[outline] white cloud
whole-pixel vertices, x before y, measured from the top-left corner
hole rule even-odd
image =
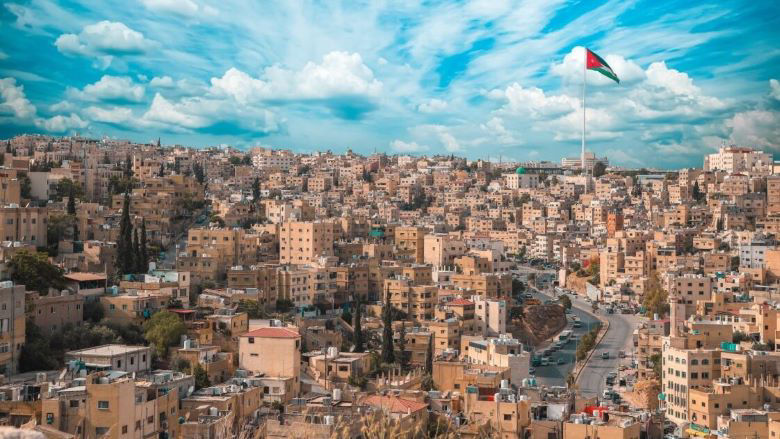
[[[261,107],[237,104],[231,100],[199,97],[188,97],[175,101],[168,100],[157,92],[149,108],[143,115],[138,123],[139,125],[149,124],[175,131],[188,132],[217,126],[221,130],[233,133],[261,133],[265,134],[278,131],[284,121],[280,121],[273,112]]]
[[[6,53],[1,50],[0,51],[0,60],[5,60],[9,58],[9,57]]]
[[[481,125],[481,129],[493,135],[500,144],[515,144],[520,143],[509,130],[505,127],[502,119],[498,117],[493,117],[488,121]]]
[[[699,88],[694,85],[692,79],[686,74],[673,69],[669,69],[663,61],[652,63],[647,70],[647,83],[654,86],[664,88],[678,95],[693,96],[699,93]]]
[[[143,85],[135,84],[131,78],[126,76],[119,76],[103,75],[101,79],[93,84],[88,84],[81,90],[73,88],[68,88],[66,92],[69,97],[86,101],[118,101],[139,102],[143,100],[145,93],[145,89]]]
[[[775,150],[780,150],[780,113],[762,110],[752,110],[735,114],[732,118],[726,121],[725,125],[732,130],[729,139],[731,143],[759,148],[767,148]]]
[[[551,67],[551,72],[556,75],[559,76],[572,83],[581,84],[582,80],[584,64],[584,48],[577,46],[564,56],[562,62],[555,64]],[[645,78],[645,73],[641,67],[632,61],[627,60],[620,56],[607,53],[604,57],[605,60],[613,70],[622,83],[627,83],[639,81]],[[597,72],[587,72],[587,84],[600,85],[615,85],[614,81]]]
[[[17,84],[15,78],[4,78],[0,80],[0,97],[2,97],[2,103],[0,103],[0,117],[9,115],[19,119],[31,119],[36,113],[36,108],[27,98],[24,92],[24,87]]]
[[[78,129],[85,129],[89,123],[81,119],[78,115],[71,113],[69,116],[57,115],[47,119],[41,118],[35,120],[35,125],[50,132],[62,133]]]
[[[204,127],[209,125],[208,119],[193,113],[194,108],[187,103],[173,104],[158,93],[156,94],[150,107],[147,112],[142,116],[144,120],[152,121],[191,129]]]
[[[428,147],[424,145],[421,145],[413,141],[411,142],[407,142],[397,139],[390,142],[390,147],[395,151],[405,153],[410,153],[426,151],[428,150]]]
[[[418,105],[417,110],[422,113],[436,113],[441,112],[447,109],[448,105],[446,101],[440,99],[432,98]]]
[[[94,106],[89,106],[84,111],[84,115],[91,120],[97,122],[122,125],[120,124],[128,124],[132,125],[137,118],[134,115],[131,109],[125,106],[119,107],[120,106],[106,108]]]
[[[300,71],[293,71],[275,65],[265,69],[262,79],[254,78],[248,74],[235,68],[231,68],[220,78],[211,78],[212,93],[229,96],[241,103],[246,103],[256,99],[290,99],[294,100],[319,99],[341,96],[362,96],[375,97],[379,95],[382,89],[382,83],[373,77],[373,72],[363,62],[360,54],[335,51],[325,55],[321,63],[308,62]]]
[[[770,96],[776,100],[780,100],[780,81],[779,81],[775,79],[770,79]]]
[[[173,79],[168,75],[160,77],[154,77],[149,83],[150,86],[160,88],[173,88],[175,85]]]
[[[192,0],[141,0],[141,3],[148,9],[157,12],[169,13],[186,17],[197,17],[206,15],[210,16],[217,15],[218,10],[208,5],[202,5]]]
[[[68,55],[77,55],[98,58],[102,63],[103,69],[109,66],[114,56],[123,55],[132,55],[144,53],[151,47],[152,43],[144,37],[142,33],[129,28],[124,23],[105,20],[85,26],[79,34],[63,34],[58,37],[54,44],[61,53]]]
[[[559,116],[577,110],[581,105],[581,100],[564,94],[558,95],[548,95],[542,90],[536,87],[525,88],[517,83],[513,83],[504,90],[493,91],[489,92],[489,96],[494,99],[502,98],[507,102],[504,111],[509,113],[523,115],[529,115],[535,119],[547,119]]]

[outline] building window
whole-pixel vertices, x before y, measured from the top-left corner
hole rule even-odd
[[[98,401],[97,406],[98,409],[101,410],[108,410],[109,408],[109,403],[110,402],[102,400],[104,401]]]

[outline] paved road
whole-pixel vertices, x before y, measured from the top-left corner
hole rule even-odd
[[[578,389],[585,396],[601,395],[604,388],[606,375],[610,372],[617,372],[621,362],[627,365],[631,362],[632,342],[632,332],[642,318],[634,315],[612,314],[607,314],[602,310],[598,310],[610,323],[609,330],[597,348],[588,364],[582,372],[578,382]],[[573,368],[576,349],[576,344],[572,342],[567,344],[562,350],[553,354],[554,360],[561,356],[567,361],[564,365],[541,366],[536,368],[536,376],[539,384],[549,386],[564,386],[566,378]],[[574,334],[578,338],[588,331],[588,327],[599,320],[591,314],[591,304],[579,297],[574,297],[571,293],[568,297],[573,298],[573,315],[578,316],[583,323],[583,328],[574,329]],[[548,290],[543,293],[539,292],[533,294],[542,301],[552,298]],[[610,359],[606,360],[601,359],[601,353],[606,350],[610,352]],[[626,351],[626,358],[621,360],[617,357],[620,350]]]
[[[577,316],[583,324],[581,328],[573,328],[570,323],[567,328],[573,331],[573,335],[568,343],[560,350],[552,354],[552,359],[556,361],[562,357],[566,362],[562,365],[558,365],[540,366],[536,367],[536,376],[538,384],[546,386],[565,386],[566,378],[573,369],[577,344],[574,339],[578,339],[583,335],[589,331],[589,327],[596,324],[599,321],[594,317],[580,309],[574,308],[571,315]],[[547,343],[541,345],[537,351],[541,351],[551,343]],[[541,299],[549,299],[539,294],[535,295]]]
[[[634,330],[643,318],[637,315],[615,314],[605,314],[601,315],[610,322],[609,329],[581,374],[578,383],[578,389],[585,396],[601,395],[605,387],[606,375],[610,372],[617,372],[620,364],[630,365],[633,350],[632,335]],[[581,307],[590,306],[586,301],[577,298],[576,305]],[[601,354],[607,350],[611,357],[607,360],[602,359]],[[617,353],[622,350],[626,353],[626,358],[620,360]],[[599,309],[599,313],[605,312]]]

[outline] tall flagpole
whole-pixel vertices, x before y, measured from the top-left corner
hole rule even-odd
[[[585,140],[586,132],[585,134],[586,124],[586,103],[585,99],[586,95],[585,91],[586,85],[587,57],[587,48],[583,47],[584,52],[583,67],[582,99],[583,118],[582,123],[582,129],[581,152],[581,167],[583,174],[586,172],[585,161]]]

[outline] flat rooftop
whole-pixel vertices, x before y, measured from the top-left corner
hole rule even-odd
[[[144,346],[138,346],[115,344],[108,344],[106,345],[72,351],[68,351],[66,355],[77,355],[100,356],[107,356],[122,355],[144,351],[151,348]]]

